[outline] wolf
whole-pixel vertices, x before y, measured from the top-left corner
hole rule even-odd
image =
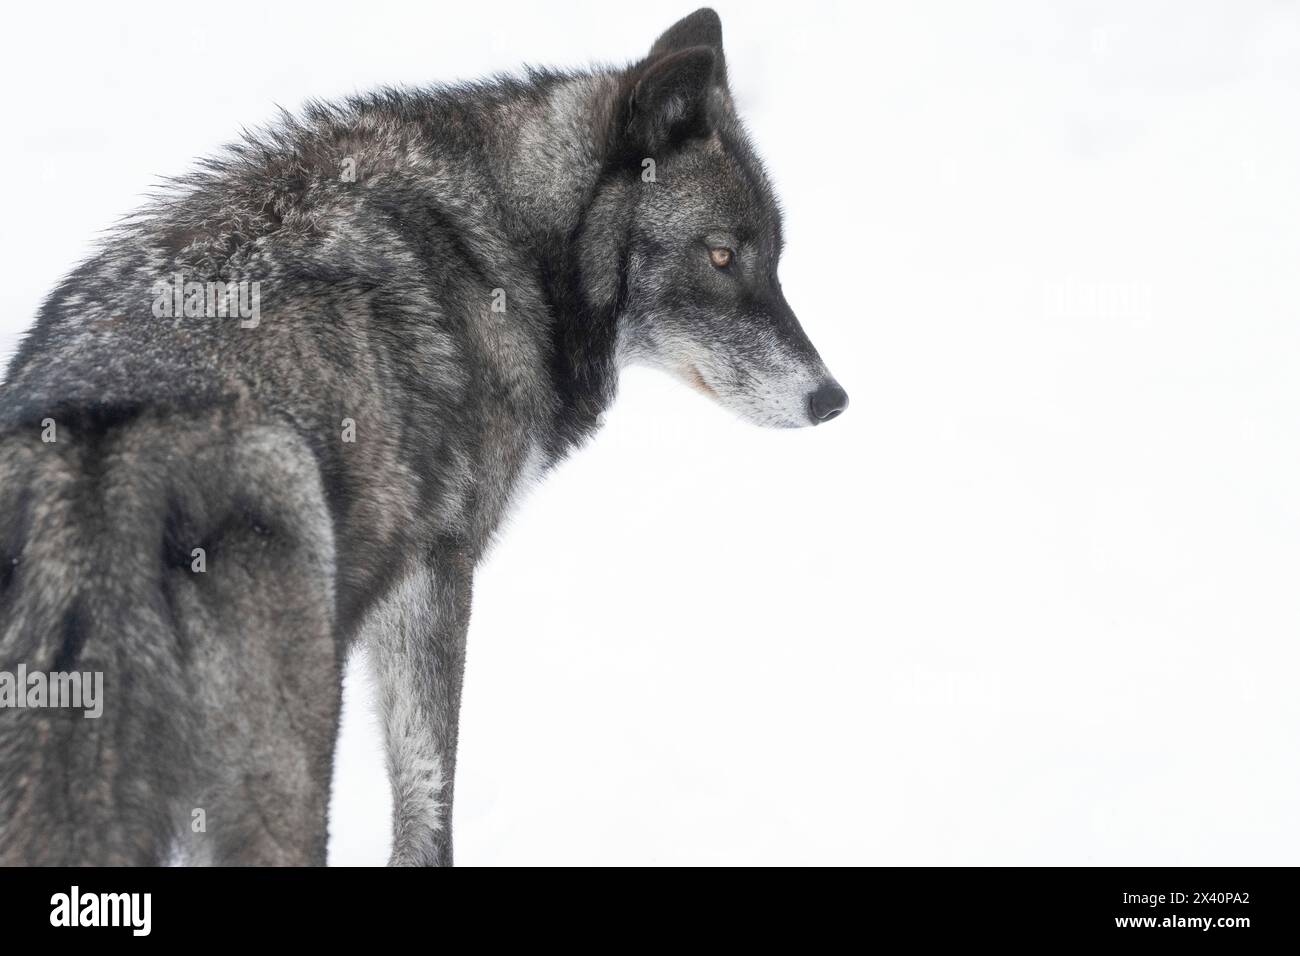
[[[379,92],[282,116],[158,193],[52,292],[13,358],[0,394],[0,669],[104,674],[104,709],[98,720],[65,708],[0,709],[0,862],[8,864],[324,864],[330,780],[346,655],[363,644],[375,671],[393,799],[392,865],[450,864],[457,727],[474,570],[519,492],[590,437],[615,397],[619,370],[635,363],[659,368],[758,425],[795,428],[830,421],[848,402],[786,302],[778,276],[783,227],[772,185],[735,112],[717,14],[704,8],[672,25],[635,64],[578,71],[537,70],[469,85]]]

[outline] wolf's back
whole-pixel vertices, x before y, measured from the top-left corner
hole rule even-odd
[[[59,410],[6,424],[0,435],[0,675],[81,674],[83,685],[103,675],[99,717],[15,687],[18,698],[0,709],[0,864],[144,864],[165,862],[176,849],[194,859],[282,862],[324,861],[324,846],[297,840],[302,814],[325,814],[316,778],[327,775],[337,717],[332,532],[314,457],[292,430],[233,408],[175,411],[116,406]]]

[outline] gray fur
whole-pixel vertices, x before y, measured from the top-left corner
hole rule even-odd
[[[0,666],[104,672],[106,708],[97,722],[60,710],[0,710],[0,863],[160,863],[173,857],[216,863],[324,863],[328,791],[345,654],[364,639],[379,683],[395,802],[393,863],[448,863],[457,726],[473,571],[520,487],[589,437],[614,396],[619,367],[637,361],[661,367],[760,424],[806,425],[840,411],[845,401],[787,306],[776,278],[781,223],[770,185],[733,112],[716,14],[702,9],[663,34],[647,58],[626,68],[577,73],[540,72],[461,87],[379,93],[337,105],[316,104],[207,162],[126,223],[51,294],[0,386]],[[192,282],[259,283],[260,320],[156,315],[154,287],[178,272]],[[736,251],[725,269],[709,258],[720,243]],[[645,158],[655,161],[655,182],[642,179]],[[207,555],[202,573],[190,561],[196,547]],[[41,440],[52,419],[58,440]]]

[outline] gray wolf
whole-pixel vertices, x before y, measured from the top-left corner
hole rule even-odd
[[[472,85],[375,93],[336,104],[313,103],[200,165],[123,224],[52,292],[13,360],[0,394],[0,670],[103,673],[104,712],[96,721],[62,708],[0,709],[0,861],[12,864],[323,864],[327,810],[344,662],[351,647],[367,644],[377,677],[394,803],[392,864],[449,864],[458,716],[474,568],[519,491],[592,435],[615,396],[619,370],[635,362],[660,368],[757,424],[791,428],[830,420],[848,403],[787,304],[777,277],[783,230],[772,187],[733,107],[717,14],[704,8],[672,25],[634,65],[581,72],[542,70]]]

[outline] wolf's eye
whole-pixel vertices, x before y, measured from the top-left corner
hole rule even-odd
[[[709,253],[711,264],[716,268],[721,269],[725,269],[729,267],[733,260],[734,254],[732,250],[724,247],[710,249]]]

